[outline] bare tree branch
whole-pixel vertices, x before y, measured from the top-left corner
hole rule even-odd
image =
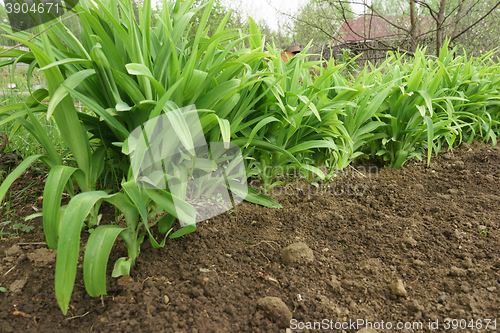
[[[500,1],[485,14],[478,20],[474,23],[470,25],[461,32],[455,36],[452,37],[450,41],[452,41],[456,39],[462,35],[480,22],[489,15],[499,6],[500,6]]]
[[[392,9],[401,12],[400,16],[389,16],[381,13],[387,9],[362,0],[349,1],[345,0],[318,0],[314,2],[315,14],[309,17],[290,14],[275,8],[278,13],[292,19],[298,24],[294,29],[302,29],[302,35],[309,36],[308,29],[313,29],[327,38],[338,48],[346,47],[355,50],[355,52],[374,51],[376,56],[377,51],[400,50],[409,54],[413,54],[419,44],[431,42],[435,43],[437,52],[447,35],[454,41],[484,21],[490,14],[493,18],[498,14],[494,11],[500,6],[500,0],[437,0],[409,0],[397,2]],[[353,15],[352,4],[358,4],[363,6],[365,14],[356,22],[350,19]],[[497,41],[500,31],[497,25],[489,25],[484,27],[480,28],[490,35]],[[374,57],[373,53],[367,53],[366,57]],[[348,37],[339,32],[348,32]],[[305,6],[303,10],[311,9]],[[379,31],[382,23],[382,33]],[[419,17],[419,13],[426,15]],[[493,42],[493,46],[499,43]]]
[[[417,0],[416,3],[417,3],[425,7],[429,10],[430,15],[432,16],[435,21],[437,21],[437,16],[436,18],[437,12],[432,9],[429,4],[425,3],[427,2]]]

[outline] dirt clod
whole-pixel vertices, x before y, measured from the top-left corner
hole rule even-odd
[[[281,257],[283,263],[287,265],[301,265],[311,263],[314,261],[314,255],[312,250],[305,243],[299,242],[290,245],[282,250]]]
[[[264,310],[269,318],[277,322],[280,327],[289,327],[292,316],[291,312],[287,306],[280,298],[274,297],[266,297],[258,300],[257,305]]]
[[[452,276],[460,277],[461,276],[465,276],[467,274],[467,270],[453,266],[452,266],[449,271],[449,275]]]
[[[198,274],[195,279],[195,283],[201,288],[191,289],[191,296],[197,297],[200,295],[199,290],[206,295],[204,296],[213,296],[219,292],[220,288],[219,281],[219,277],[216,271],[207,269],[200,268]]]
[[[50,264],[55,263],[56,259],[56,250],[52,250],[45,248],[41,248],[39,249],[34,250],[36,251],[30,253],[27,255],[29,260],[33,261],[35,266],[44,266]]]
[[[28,279],[25,277],[17,280],[16,280],[10,285],[9,290],[10,292],[15,293],[21,292],[27,282]]]
[[[19,246],[16,244],[14,245],[6,251],[7,256],[15,256],[19,254],[21,250]]]

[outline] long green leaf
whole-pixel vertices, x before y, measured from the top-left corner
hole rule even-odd
[[[106,270],[108,261],[112,247],[117,237],[124,229],[124,228],[114,225],[104,225],[96,228],[91,234],[87,242],[83,265],[83,270],[85,286],[88,293],[91,297],[96,297],[100,295],[106,295]]]
[[[117,134],[121,135],[120,139],[125,139],[130,134],[126,128],[116,119],[108,112],[99,105],[94,101],[86,96],[67,86],[63,86],[66,90],[80,100],[83,104],[87,106],[100,116],[109,124],[112,129],[117,131]]]
[[[48,175],[44,189],[43,198],[43,227],[47,245],[50,249],[57,249],[58,237],[58,231],[60,219],[59,218],[60,208],[63,191],[69,179],[74,172],[78,171],[78,169],[66,166],[55,166],[50,171]]]
[[[95,70],[91,69],[87,69],[89,70],[84,70],[74,74],[64,81],[64,84],[59,87],[52,96],[47,112],[47,120],[51,117],[54,111],[59,104],[69,93],[64,86],[74,89],[82,82],[89,77],[95,74]]]
[[[108,193],[101,191],[87,192],[81,193],[72,198],[68,205],[59,229],[60,238],[57,247],[57,252],[55,276],[55,292],[58,303],[64,315],[66,315],[75,281],[78,261],[78,256],[80,245],[80,234],[86,218],[93,206],[100,200],[108,197]]]
[[[9,188],[16,179],[35,161],[42,155],[33,155],[28,157],[20,164],[5,178],[0,186],[0,203],[4,201],[3,200]]]

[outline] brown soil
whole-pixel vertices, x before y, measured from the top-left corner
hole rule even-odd
[[[284,207],[278,211],[244,202],[233,211],[199,224],[196,233],[168,241],[164,249],[154,249],[146,242],[131,277],[108,278],[108,295],[101,299],[89,297],[85,291],[80,267],[68,315],[62,315],[54,296],[54,255],[45,247],[40,218],[27,222],[34,230],[0,242],[0,285],[9,291],[0,294],[0,332],[285,332],[292,314],[292,332],[310,332],[314,329],[294,329],[326,320],[333,327],[344,324],[344,332],[356,332],[365,326],[348,325],[362,320],[371,321],[378,332],[394,332],[398,322],[408,326],[399,332],[428,332],[430,319],[435,332],[498,332],[500,328],[500,186],[500,149],[478,143],[440,154],[427,169],[424,162],[412,162],[398,170],[361,167],[341,173],[325,192],[308,197],[307,185],[300,190],[290,187],[286,194],[272,195]],[[302,263],[284,265],[281,254],[284,248],[297,242],[306,243],[313,253],[302,253]],[[33,213],[42,187],[32,188],[29,202],[13,202],[17,213],[16,220]],[[124,246],[119,243],[113,250],[110,266],[119,257],[127,255]],[[280,310],[280,301],[272,299],[273,308],[263,310],[266,296],[278,297],[287,306]],[[31,183],[31,174],[19,179],[13,194]],[[409,325],[422,322],[422,329]],[[387,329],[390,322],[394,329]]]

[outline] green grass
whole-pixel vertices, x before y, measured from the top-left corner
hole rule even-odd
[[[44,149],[28,131],[22,127],[20,127],[11,138],[11,142],[6,150],[8,152],[15,150],[21,153],[22,156],[27,156],[44,153]],[[41,119],[40,122],[46,133],[58,152],[62,153],[67,149],[67,145],[63,141],[59,130],[55,123],[51,120]],[[14,128],[13,124],[5,124],[0,127],[0,133],[12,134]]]
[[[4,67],[0,69],[0,92],[2,92],[2,96],[8,95],[12,92],[19,93],[23,92],[28,93],[28,66],[20,68],[14,70],[10,67]],[[43,86],[47,86],[43,75],[38,69],[33,72],[30,78],[30,88],[36,85]],[[13,89],[9,88],[9,84],[15,84],[17,88]]]
[[[0,69],[0,107],[7,107],[12,104],[23,103],[27,101],[29,96],[29,92],[27,84],[28,75],[27,74],[28,68],[17,69],[13,71],[10,67],[4,67]],[[15,150],[20,152],[22,156],[28,156],[37,154],[41,154],[44,152],[43,148],[29,132],[17,123],[9,121],[5,122],[6,118],[0,116],[0,132],[9,136],[11,142],[6,150],[8,152]],[[45,130],[48,136],[56,148],[60,153],[64,152],[68,147],[62,140],[61,134],[53,119],[40,118],[40,124]],[[32,87],[35,85],[46,85],[43,75],[39,70],[35,70],[30,81]],[[7,85],[11,83],[16,84],[17,89],[9,89]],[[41,163],[37,165],[40,167]]]

